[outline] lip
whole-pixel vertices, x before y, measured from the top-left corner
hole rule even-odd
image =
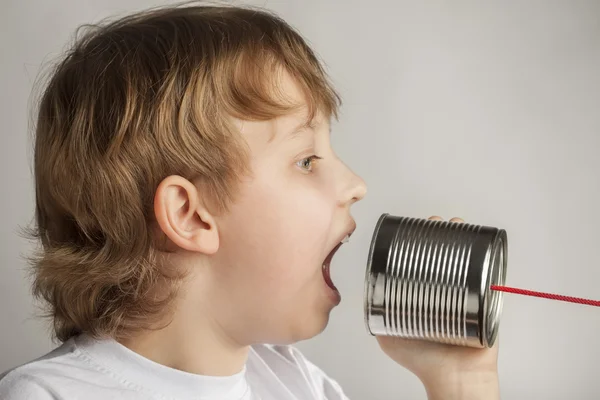
[[[353,220],[351,220],[348,225],[342,236],[338,238],[337,243],[341,243],[342,241],[346,236],[351,237],[354,232],[356,229],[356,222]]]
[[[341,296],[340,292],[336,289],[331,288],[325,281],[323,283],[327,296],[333,304],[333,306],[336,306],[340,304],[341,300]]]
[[[356,224],[354,220],[351,220],[348,224],[346,229],[342,233],[333,244],[333,246],[324,261],[324,263],[330,263],[334,255],[343,243],[342,241],[347,237],[351,237],[354,232],[356,228]]]

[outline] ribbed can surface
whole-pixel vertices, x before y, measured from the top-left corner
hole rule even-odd
[[[491,285],[504,285],[507,266],[507,236],[504,230],[496,228],[471,224],[392,216],[385,214],[380,217],[374,232],[369,254],[365,283],[365,321],[369,332],[373,335],[396,336],[474,347],[492,347],[496,339],[502,307],[502,293],[490,290]]]

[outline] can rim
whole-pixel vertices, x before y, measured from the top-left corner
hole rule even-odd
[[[370,322],[372,299],[373,294],[372,269],[373,258],[375,246],[382,223],[390,214],[388,213],[382,213],[377,222],[372,235],[368,256],[364,282],[364,297],[363,301],[364,305],[364,320],[367,331],[374,336],[370,326]]]
[[[490,290],[492,285],[504,285],[506,280],[507,266],[507,234],[505,230],[499,229],[492,243],[489,266],[485,282],[483,311],[482,338],[482,344],[487,347],[493,347],[497,338],[503,307],[503,302],[504,296],[502,292]],[[496,257],[500,258],[499,262]]]

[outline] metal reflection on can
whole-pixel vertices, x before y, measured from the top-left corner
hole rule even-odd
[[[507,261],[507,235],[505,230],[479,225],[394,216],[383,214],[376,225],[369,253],[365,282],[365,321],[368,331],[373,335],[419,339],[464,346],[484,348],[493,346],[497,336],[503,300],[503,293],[489,290],[491,285],[503,285],[506,277]]]

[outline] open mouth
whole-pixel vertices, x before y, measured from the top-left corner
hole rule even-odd
[[[323,276],[326,283],[331,289],[337,292],[338,290],[334,284],[331,278],[330,269],[331,262],[333,257],[342,244],[346,243],[348,240],[350,235],[347,235],[341,242],[336,245],[325,259],[322,266]]]

